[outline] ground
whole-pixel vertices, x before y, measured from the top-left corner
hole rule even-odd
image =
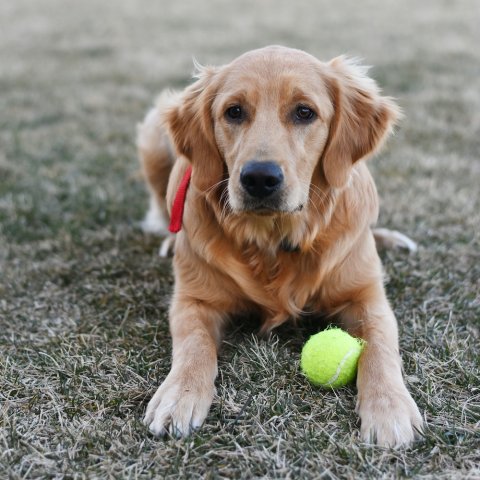
[[[133,0],[65,2],[58,0],[18,0],[0,4],[0,474],[2,478],[387,478],[480,478],[479,288],[480,284],[480,54],[479,3],[474,1],[335,1],[281,0],[141,2]],[[399,320],[406,381],[426,420],[425,436],[411,448],[394,450],[368,447],[359,441],[354,387],[325,392],[309,385],[298,370],[301,345],[318,326],[282,327],[269,341],[255,337],[256,323],[234,324],[220,354],[218,393],[203,430],[185,440],[155,440],[140,422],[148,400],[170,367],[170,343],[166,314],[172,287],[171,261],[158,258],[159,239],[142,233],[137,226],[147,206],[147,196],[139,178],[134,143],[135,127],[158,91],[167,86],[182,87],[189,83],[193,56],[203,64],[221,64],[249,49],[271,43],[302,48],[324,60],[345,53],[363,58],[385,93],[396,97],[406,114],[394,138],[380,156],[370,161],[382,201],[380,225],[401,230],[419,242],[419,253],[410,256],[400,252],[383,252],[388,294]]]

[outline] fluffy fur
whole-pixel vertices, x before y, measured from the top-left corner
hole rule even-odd
[[[359,363],[357,386],[362,439],[384,445],[409,444],[422,426],[422,418],[403,381],[396,320],[386,298],[375,242],[412,247],[402,235],[381,230],[375,239],[371,229],[378,216],[378,201],[375,186],[364,160],[379,149],[400,115],[394,100],[381,95],[374,81],[367,76],[366,69],[343,57],[324,63],[302,51],[279,47],[269,47],[249,52],[225,66],[200,68],[195,82],[181,93],[164,93],[139,127],[138,148],[153,201],[146,228],[163,230],[176,190],[188,164],[193,166],[192,182],[188,192],[182,229],[175,239],[175,287],[170,312],[173,355],[171,371],[148,405],[145,422],[157,436],[169,431],[182,436],[203,424],[212,401],[217,370],[217,353],[226,321],[233,313],[250,312],[263,320],[262,332],[267,332],[288,320],[301,318],[303,312],[331,315],[347,330],[367,342]],[[243,167],[251,161],[275,161],[285,177],[276,202],[252,202],[239,180]],[[312,121],[301,121],[294,115],[299,106],[310,108],[315,114]],[[233,105],[242,107],[242,121],[229,120],[226,111]]]

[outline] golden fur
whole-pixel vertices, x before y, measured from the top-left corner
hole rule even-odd
[[[153,217],[158,216],[159,225],[164,225],[179,183],[188,165],[193,165],[192,181],[187,196],[182,229],[175,238],[175,287],[170,313],[173,352],[172,369],[148,405],[145,422],[157,436],[168,431],[184,436],[203,423],[213,398],[219,346],[225,322],[232,313],[251,312],[261,317],[265,333],[291,318],[300,318],[303,311],[335,316],[343,328],[367,341],[357,369],[358,403],[362,439],[384,445],[409,444],[422,425],[421,416],[402,379],[396,320],[385,296],[381,266],[371,228],[377,219],[378,201],[374,182],[363,159],[378,150],[400,115],[392,99],[381,96],[375,82],[366,76],[366,70],[341,56],[325,64],[302,51],[279,47],[270,47],[246,53],[226,66],[201,68],[197,80],[182,93],[164,93],[139,129],[138,145],[145,176],[152,194]],[[243,168],[249,161],[276,161],[285,177],[278,203],[253,209],[239,179]],[[309,107],[314,113],[313,121],[303,122],[294,116],[299,105]],[[232,105],[241,106],[243,118],[238,122],[227,119],[226,112]],[[394,241],[383,229],[376,240],[385,243]],[[174,148],[169,148],[166,130]]]

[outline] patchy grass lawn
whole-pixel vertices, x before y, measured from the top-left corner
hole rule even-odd
[[[247,1],[243,2],[138,2],[133,0],[65,2],[17,0],[0,4],[0,477],[5,478],[385,478],[480,478],[480,367],[479,363],[480,273],[480,50],[479,7],[476,1],[374,2]],[[169,368],[170,344],[166,312],[172,285],[170,262],[157,257],[159,239],[141,234],[137,227],[148,201],[138,176],[134,145],[135,125],[161,87],[187,85],[193,54],[203,63],[225,63],[247,49],[277,43],[303,48],[325,60],[344,52],[363,57],[386,93],[397,97],[407,116],[385,154],[370,163],[382,198],[381,225],[402,230],[421,244],[415,257],[393,252],[383,253],[389,295],[399,320],[407,383],[427,422],[425,438],[406,451],[372,448],[358,442],[354,387],[327,393],[311,387],[298,372],[300,346],[317,326],[283,327],[268,341],[256,339],[256,324],[234,325],[221,353],[218,393],[204,429],[186,440],[158,440],[149,435],[141,422],[146,403]]]

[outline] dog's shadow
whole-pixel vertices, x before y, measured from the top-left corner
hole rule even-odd
[[[317,314],[304,314],[299,319],[287,321],[267,334],[261,334],[261,321],[253,315],[243,316],[238,316],[232,319],[225,333],[224,345],[238,346],[243,341],[247,338],[255,337],[260,342],[264,341],[268,342],[274,339],[282,345],[288,345],[288,348],[301,350],[302,346],[311,336],[325,329],[332,323],[330,319]]]

